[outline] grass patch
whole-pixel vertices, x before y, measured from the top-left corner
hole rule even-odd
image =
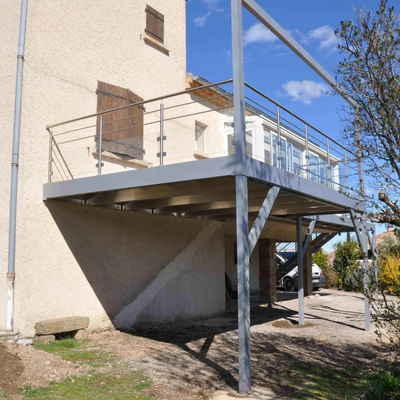
[[[145,389],[151,386],[151,380],[143,376],[142,372],[134,371],[130,371],[126,375],[122,376],[100,373],[95,373],[87,376],[70,378],[60,383],[53,383],[50,387],[44,388],[31,388],[27,387],[21,390],[24,399],[56,400],[57,399],[86,400],[90,399],[103,400],[129,400],[133,399],[140,400],[156,400],[141,393]]]
[[[5,399],[9,399],[9,394],[4,391],[0,389],[0,398],[1,400]]]
[[[368,376],[364,376],[360,370],[334,370],[328,369],[308,363],[297,364],[293,367],[291,376],[289,379],[293,385],[300,389],[298,392],[291,395],[290,399],[305,400],[349,400],[358,399],[360,395],[366,392],[370,387],[370,382]]]
[[[103,353],[97,348],[93,347],[90,340],[86,340],[78,341],[74,339],[63,339],[47,345],[38,344],[33,346],[37,349],[42,350],[59,356],[64,360],[82,364],[88,364],[94,367],[103,366],[116,361],[117,357],[111,354]]]

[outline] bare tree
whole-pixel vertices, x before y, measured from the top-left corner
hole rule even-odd
[[[344,58],[336,68],[336,79],[347,94],[357,105],[357,109],[345,108],[344,118],[346,125],[344,132],[345,138],[354,146],[361,146],[362,154],[366,167],[366,173],[369,184],[379,191],[379,201],[374,202],[375,211],[369,215],[374,222],[387,223],[400,227],[400,129],[400,78],[399,74],[400,58],[400,23],[399,16],[395,14],[394,7],[389,8],[386,0],[381,0],[379,10],[375,12],[364,10],[355,11],[356,15],[355,19],[342,22],[336,34],[342,41],[338,48]],[[361,134],[361,141],[357,143],[356,134],[357,129]]]

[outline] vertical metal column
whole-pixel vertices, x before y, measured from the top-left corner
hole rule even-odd
[[[102,153],[103,149],[102,147],[102,143],[103,137],[102,139],[103,123],[103,115],[101,115],[100,118],[99,136],[99,140],[98,159],[98,175],[101,175],[102,171]]]
[[[306,124],[305,127],[305,140],[306,162],[306,177],[309,181],[310,177],[309,160],[309,153],[308,136],[308,128]]]
[[[297,246],[298,275],[298,296],[299,318],[299,325],[304,325],[304,277],[303,262],[304,254],[303,250],[302,229],[302,217],[297,217],[296,222]]]
[[[374,269],[375,283],[376,287],[375,288],[375,301],[378,302],[379,298],[378,276],[378,265],[377,260],[376,233],[376,229],[375,227],[373,234],[373,249],[372,247],[373,259]]]
[[[347,151],[344,152],[345,171],[345,178],[346,192],[348,196],[349,194],[349,187],[348,170],[348,164],[347,155]]]
[[[239,341],[239,393],[244,394],[249,393],[251,388],[251,366],[250,357],[251,353],[250,346],[250,282],[249,267],[250,251],[248,231],[248,188],[247,177],[239,175],[236,178],[236,210],[237,232],[237,265],[238,287],[238,319]]]
[[[236,175],[237,246],[238,292],[238,319],[239,341],[239,392],[243,394],[249,394],[251,387],[250,339],[250,298],[249,261],[248,210],[248,195],[247,176]],[[246,155],[245,99],[244,94],[244,65],[243,42],[243,31],[242,0],[231,0],[232,36],[233,74],[234,106],[234,130],[235,152],[239,157],[239,162],[243,165]]]
[[[279,168],[282,168],[282,152],[281,133],[280,114],[280,109],[281,108],[277,107],[277,140],[278,152],[277,163]]]
[[[368,254],[366,220],[366,207],[365,190],[364,171],[363,164],[362,155],[361,134],[360,129],[356,124],[357,159],[358,157],[358,169],[360,188],[360,195],[362,202],[362,207],[363,211],[361,215],[361,222],[362,246],[364,261],[363,259],[364,279],[364,292],[365,326],[365,331],[370,331],[370,307],[368,295],[369,289],[369,279],[368,272],[369,274]],[[358,110],[356,110],[356,119],[358,119]]]
[[[162,102],[160,105],[160,158],[160,166],[163,166],[164,148],[163,144],[164,142],[164,105]]]
[[[244,64],[243,41],[243,29],[242,6],[242,0],[231,0],[232,30],[233,81],[234,99],[234,131],[235,151],[243,160],[246,156],[246,137],[245,114],[244,76]]]
[[[329,139],[327,139],[327,173],[328,185],[327,185],[330,189],[332,186],[332,182],[331,169],[330,154],[330,150]]]
[[[48,130],[49,134],[49,151],[48,170],[48,183],[51,183],[52,172],[53,152],[53,131],[50,129]]]

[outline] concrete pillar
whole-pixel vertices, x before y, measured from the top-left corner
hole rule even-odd
[[[276,245],[275,241],[268,239],[259,239],[258,243],[259,251],[259,276],[260,296],[260,300],[262,304],[269,303],[274,303],[277,301],[276,278],[277,267],[276,266]]]
[[[312,245],[311,240],[305,252],[303,260],[304,276],[304,296],[310,296],[313,294],[312,275]]]

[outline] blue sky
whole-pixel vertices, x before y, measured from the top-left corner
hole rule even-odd
[[[287,48],[270,32],[260,25],[254,17],[244,9],[243,21],[245,50],[245,80],[282,104],[321,130],[332,138],[339,140],[342,124],[338,114],[344,101],[338,96],[325,95],[325,85],[320,77]],[[305,1],[293,0],[258,0],[259,4],[284,28],[289,31],[324,68],[332,73],[335,65],[342,59],[336,48],[337,40],[334,35],[334,30],[340,26],[340,22],[354,17],[353,4],[356,9],[364,8],[376,10],[379,5],[379,0],[337,0],[333,1],[309,0]],[[203,77],[212,82],[232,78],[230,0],[187,0],[187,71]],[[341,235],[326,245],[325,249],[331,252],[334,241],[346,239]],[[378,226],[377,234],[386,230],[386,226]]]

